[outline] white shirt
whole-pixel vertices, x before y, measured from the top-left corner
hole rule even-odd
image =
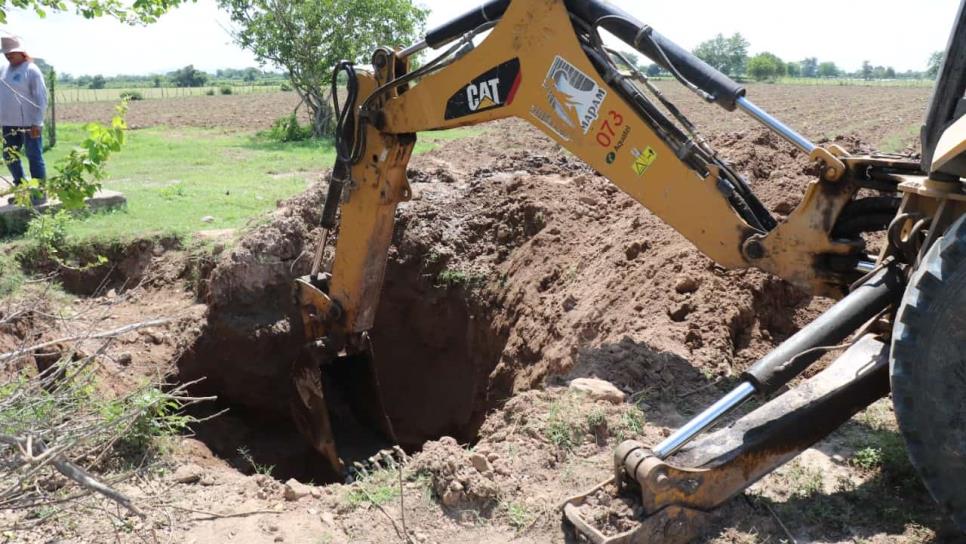
[[[26,61],[16,66],[6,65],[0,69],[0,125],[19,127],[42,126],[47,106],[47,92],[42,71],[32,62]]]

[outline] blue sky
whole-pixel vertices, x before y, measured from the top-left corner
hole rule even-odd
[[[811,56],[833,61],[846,70],[856,70],[863,60],[895,67],[898,71],[923,69],[931,52],[945,47],[959,0],[815,0],[803,2],[748,0],[727,3],[720,0],[677,0],[668,3],[655,0],[612,0],[616,4],[688,49],[720,32],[727,34],[741,32],[751,43],[752,52],[770,51],[789,61]],[[53,14],[43,19],[28,11],[10,10],[4,31],[21,36],[32,55],[45,58],[62,72],[74,74],[141,74],[166,72],[188,64],[210,71],[220,68],[256,66],[255,58],[232,43],[227,17],[219,12],[214,0],[202,0],[173,10],[154,25],[133,28],[107,19],[89,21],[71,14]],[[481,3],[477,0],[415,0],[431,11],[429,26],[435,26]]]

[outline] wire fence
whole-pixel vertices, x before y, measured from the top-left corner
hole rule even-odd
[[[198,87],[133,87],[94,89],[75,87],[69,87],[62,85],[52,95],[59,104],[105,101],[119,101],[123,93],[136,93],[145,99],[156,99],[227,94],[255,94],[276,92],[281,90],[281,85],[239,85],[235,86],[221,85]],[[224,88],[231,92],[223,92]]]
[[[860,78],[799,78],[783,77],[775,81],[780,84],[795,85],[828,86],[865,86],[888,87],[933,87],[935,84],[935,80],[929,79],[890,79],[868,80]]]

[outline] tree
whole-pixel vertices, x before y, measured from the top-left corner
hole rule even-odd
[[[832,78],[838,76],[840,72],[838,68],[834,62],[822,62],[818,67],[817,73],[819,77],[828,78]]]
[[[89,89],[101,89],[105,88],[106,84],[106,79],[101,75],[95,75],[90,81],[88,85]]]
[[[187,0],[134,0],[130,2],[124,0],[0,0],[0,23],[7,23],[7,11],[12,8],[17,9],[31,9],[41,17],[45,17],[48,11],[56,12],[67,11],[72,7],[74,12],[88,19],[103,16],[109,16],[129,24],[145,24],[153,22],[166,12],[185,2]]]
[[[926,75],[928,78],[935,79],[938,75],[944,61],[945,53],[942,51],[937,51],[932,53],[929,59],[927,66]]]
[[[163,78],[159,75],[155,75],[152,79],[152,86],[155,88],[159,88],[162,86],[163,82]]]
[[[818,61],[816,57],[812,57],[804,59],[800,62],[801,68],[801,77],[811,78],[816,77],[818,73]]]
[[[801,77],[802,69],[800,63],[794,62],[790,62],[785,65],[786,71],[786,76],[794,78]]]
[[[747,66],[748,74],[756,80],[761,81],[768,79],[774,79],[785,74],[785,65],[781,59],[775,55],[767,52],[764,52],[753,57],[748,61]]]
[[[886,68],[885,73],[885,78],[888,79],[895,79],[896,77],[896,72],[894,68],[890,66]]]
[[[258,69],[251,67],[245,69],[243,77],[244,81],[250,83],[254,83],[257,79],[259,74]]]
[[[322,136],[333,128],[333,115],[328,94],[335,64],[342,59],[368,63],[375,47],[383,45],[405,45],[417,41],[417,36],[424,26],[428,12],[408,0],[219,0],[219,5],[226,10],[237,27],[233,36],[239,45],[252,51],[260,62],[275,64],[286,69],[293,87],[311,112],[314,136]]]
[[[865,80],[871,80],[874,75],[874,69],[869,61],[863,61],[860,73],[861,77]]]
[[[661,75],[663,71],[664,71],[660,65],[654,63],[647,66],[646,71],[646,75],[649,77],[655,77]]]
[[[695,55],[716,69],[730,76],[739,76],[743,73],[747,60],[749,43],[739,32],[728,38],[719,33],[716,38],[700,43],[694,51]]]
[[[208,74],[194,68],[194,65],[189,65],[169,74],[170,80],[178,87],[199,87],[205,85],[208,79]]]
[[[51,66],[42,58],[33,58],[34,64],[40,69],[42,73],[46,74],[51,70]]]

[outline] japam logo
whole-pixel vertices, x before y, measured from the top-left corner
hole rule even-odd
[[[547,90],[547,99],[557,115],[568,126],[573,128],[580,127],[585,134],[589,132],[593,124],[599,117],[601,105],[607,96],[607,92],[595,81],[558,55],[553,62],[542,86]]]
[[[491,69],[474,79],[454,94],[447,103],[445,114],[445,120],[462,117],[508,105],[512,103],[521,82],[520,64],[519,59],[512,59]]]

